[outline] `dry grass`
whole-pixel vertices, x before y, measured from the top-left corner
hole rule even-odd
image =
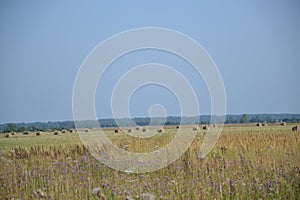
[[[98,199],[92,192],[93,188],[100,187],[102,195],[109,199],[124,199],[128,195],[135,199],[139,199],[141,194],[148,192],[153,194],[159,199],[297,199],[300,195],[300,132],[291,132],[291,126],[277,126],[259,127],[253,126],[229,126],[225,128],[217,144],[211,153],[203,159],[198,158],[199,149],[203,138],[198,134],[191,147],[181,158],[167,167],[155,172],[140,174],[128,174],[111,169],[95,160],[81,144],[76,133],[69,133],[56,136],[51,133],[44,133],[38,137],[33,134],[23,135],[18,133],[8,138],[0,137],[0,163],[1,167],[0,178],[0,199],[36,199],[40,198],[49,199]],[[105,133],[117,145],[121,147],[128,145],[130,151],[143,152],[152,151],[155,146],[164,146],[172,139],[177,131],[175,127],[148,139],[135,139],[123,133],[115,134],[113,130],[109,130]]]

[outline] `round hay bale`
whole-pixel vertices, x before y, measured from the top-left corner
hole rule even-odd
[[[268,124],[266,122],[261,125],[263,126],[268,126]]]
[[[16,133],[12,132],[11,135],[14,135]]]
[[[119,131],[120,130],[116,129],[115,128],[114,133],[118,133]]]
[[[23,132],[23,135],[28,135],[29,133],[30,132],[27,131]]]
[[[74,131],[72,129],[68,131],[71,133]]]
[[[85,132],[89,132],[89,129],[87,128],[86,127]]]
[[[140,130],[140,127],[136,127],[136,130]]]
[[[58,135],[60,133],[58,131],[54,131],[54,135]]]
[[[286,122],[281,122],[280,125],[282,126],[286,126]]]
[[[193,129],[193,131],[196,131],[200,128],[198,126],[194,126]]]
[[[146,132],[146,128],[144,128],[143,127],[142,132]]]
[[[9,138],[9,134],[5,134],[5,137],[8,138]]]
[[[179,126],[176,126],[176,129],[179,129]]]
[[[132,129],[128,129],[127,132],[130,133],[132,132]]]
[[[263,125],[261,123],[257,123],[256,126],[259,127]]]
[[[161,133],[165,130],[162,128],[161,128],[157,129],[158,134],[159,133]]]
[[[209,128],[209,126],[203,126],[203,130],[208,130]]]
[[[298,125],[293,127],[292,126],[292,131],[295,131],[293,132],[298,131],[300,130],[300,126]]]
[[[64,129],[60,132],[63,133],[67,133],[67,130]]]
[[[41,134],[41,132],[36,132],[36,136],[40,136]]]

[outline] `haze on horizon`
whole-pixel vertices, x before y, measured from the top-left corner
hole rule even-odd
[[[0,123],[15,122],[54,121],[72,120],[72,98],[73,86],[78,69],[89,52],[97,45],[109,37],[120,32],[130,29],[144,27],[159,27],[173,29],[190,36],[204,47],[217,65],[224,81],[227,98],[227,114],[258,113],[300,113],[300,3],[295,0],[281,1],[277,0],[273,1],[269,0],[263,2],[258,0],[242,2],[236,0],[223,2],[212,1],[187,3],[174,1],[161,1],[142,2],[138,1],[122,2],[111,1],[107,2],[94,1],[90,2],[64,1],[46,1],[0,1],[0,92],[1,96],[0,107]],[[190,64],[178,57],[169,53],[155,50],[136,51],[122,57],[112,64],[101,80],[96,92],[96,109],[98,118],[111,118],[110,97],[115,84],[124,73],[133,67],[147,63],[162,63],[173,67],[185,76],[193,87],[199,100],[201,114],[210,114],[210,97],[203,79],[195,73]],[[180,116],[180,110],[178,102],[173,94],[165,88],[154,85],[148,85],[135,92],[129,102],[129,107],[132,117],[141,116],[148,116],[150,106],[157,104],[163,105],[168,116]]]

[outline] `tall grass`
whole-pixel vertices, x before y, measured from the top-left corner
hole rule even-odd
[[[167,167],[155,172],[140,174],[128,174],[111,169],[94,159],[82,145],[78,144],[74,136],[61,136],[61,143],[42,145],[38,145],[32,141],[39,140],[44,137],[31,137],[30,144],[23,142],[31,136],[19,137],[9,149],[3,147],[0,157],[0,199],[35,199],[39,198],[50,199],[95,199],[100,198],[92,192],[93,188],[99,187],[102,198],[111,199],[125,199],[127,195],[135,199],[139,199],[142,193],[148,192],[153,194],[159,199],[296,199],[300,197],[300,134],[284,128],[229,127],[224,129],[224,133],[211,153],[203,159],[198,158],[201,143],[204,138],[198,135],[189,149],[178,160]],[[173,136],[176,130],[170,130],[149,140],[148,145],[144,145],[147,140],[129,139],[124,135],[109,136],[120,147],[128,145],[130,151],[145,151],[152,151],[155,145],[164,146]],[[2,145],[15,138],[1,138],[0,144]],[[67,137],[73,137],[74,144],[68,141]],[[56,136],[49,135],[48,140],[52,138],[56,141]]]

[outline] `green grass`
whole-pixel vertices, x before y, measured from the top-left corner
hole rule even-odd
[[[291,132],[291,125],[285,126],[279,126],[257,127],[248,125],[249,126],[228,126],[224,128],[223,133],[213,150],[203,159],[197,158],[203,138],[198,134],[188,151],[176,161],[167,167],[157,171],[143,174],[129,174],[111,169],[95,160],[81,144],[79,137],[76,133],[61,134],[55,137],[52,133],[43,133],[40,137],[32,133],[28,135],[16,134],[7,138],[1,136],[0,141],[1,156],[0,163],[1,168],[0,177],[0,199],[37,199],[43,194],[45,199],[95,199],[99,198],[91,192],[93,188],[100,187],[99,197],[101,195],[107,199],[125,199],[126,195],[138,200],[142,193],[149,192],[153,194],[159,199],[298,199],[300,195],[300,132]],[[165,146],[174,136],[177,129],[167,129],[163,133],[147,139],[141,139],[128,136],[124,133],[114,134],[112,130],[106,130],[106,134],[117,146],[121,147],[128,145],[130,151],[141,152],[153,151],[155,146]],[[86,134],[98,134],[95,130]]]
[[[30,134],[28,135],[24,135],[21,133],[16,133],[13,135],[10,134],[9,138],[0,137],[0,150],[5,151],[11,150],[13,148],[20,146],[26,149],[28,149],[31,147],[38,146],[42,146],[45,148],[47,148],[51,146],[60,146],[76,144],[80,144],[81,142],[79,137],[77,133],[72,133],[62,134],[62,133],[56,136],[52,134],[54,133],[52,132],[46,132],[41,134],[43,135],[39,136],[36,136],[35,132],[28,133]]]

